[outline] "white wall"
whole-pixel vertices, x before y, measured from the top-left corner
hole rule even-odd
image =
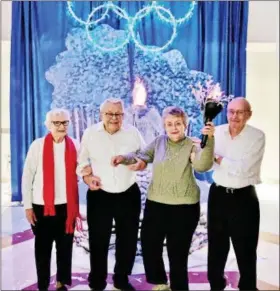
[[[262,171],[262,178],[264,182],[274,182],[279,183],[279,1],[249,1],[248,33],[247,58],[247,97],[253,108],[253,115],[249,123],[262,129],[266,135],[266,149],[263,162]]]
[[[9,165],[10,147],[10,137],[9,130],[10,126],[9,107],[9,102],[10,80],[10,41],[2,41],[1,44],[1,103],[1,181],[5,181],[9,179],[10,175]]]
[[[248,37],[247,35],[248,42],[259,43],[275,43],[278,38],[279,29],[278,31],[279,23],[279,1],[270,1],[264,0],[266,1],[249,1],[248,29]]]
[[[250,43],[247,47],[247,98],[251,103],[253,110],[253,114],[249,123],[263,130],[266,135],[266,149],[263,162],[262,173],[263,182],[279,182],[279,59],[276,44],[274,43]]]
[[[10,81],[10,45],[11,45],[10,41],[2,41],[1,44],[1,54],[2,52],[1,61],[1,85],[2,83],[1,90],[1,127],[4,128],[9,128],[10,126],[9,111],[9,103]]]

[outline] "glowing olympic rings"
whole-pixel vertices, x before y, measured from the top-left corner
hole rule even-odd
[[[125,10],[120,8],[111,1],[105,3],[94,8],[88,16],[87,20],[85,21],[80,18],[75,14],[73,1],[68,0],[67,4],[69,15],[75,19],[80,24],[85,26],[88,38],[98,49],[102,51],[111,52],[116,51],[121,49],[131,41],[139,48],[144,51],[153,52],[159,52],[164,50],[168,48],[173,42],[176,37],[177,33],[177,27],[191,19],[194,9],[196,5],[196,1],[192,1],[188,10],[184,17],[177,19],[174,17],[170,10],[160,5],[155,1],[152,1],[152,3],[144,7],[136,13],[134,17],[129,16]],[[166,43],[166,44],[160,47],[147,46],[141,43],[135,31],[136,23],[151,13],[155,13],[159,18],[163,22],[170,24],[172,29],[172,33],[170,39]],[[100,45],[95,41],[90,32],[92,27],[96,26],[107,17],[110,10],[115,13],[116,13],[118,17],[127,21],[127,30],[126,28],[127,35],[125,39],[122,43],[118,44],[114,47],[105,47]],[[94,20],[94,15],[101,9],[105,10],[103,14],[99,18]]]

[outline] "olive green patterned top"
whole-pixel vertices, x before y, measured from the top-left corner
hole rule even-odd
[[[156,202],[173,205],[186,204],[196,204],[200,199],[200,191],[194,176],[193,169],[199,172],[203,172],[208,171],[212,167],[214,160],[214,138],[209,138],[204,149],[198,149],[190,138],[186,137],[182,140],[178,142],[174,142],[164,135],[159,136],[143,150],[137,152],[124,155],[125,159],[122,164],[128,165],[136,162],[135,157],[137,157],[147,163],[153,163],[153,176],[148,191],[148,199]],[[191,154],[195,156],[191,162]]]

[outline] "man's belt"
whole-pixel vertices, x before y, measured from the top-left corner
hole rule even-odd
[[[245,187],[240,188],[236,188],[226,187],[219,185],[216,183],[214,183],[216,187],[218,187],[224,189],[225,192],[231,194],[237,193],[240,192],[244,192],[242,191],[247,190],[253,186],[251,185],[249,185]]]

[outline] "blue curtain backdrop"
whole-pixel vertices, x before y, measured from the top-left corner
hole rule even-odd
[[[34,139],[45,135],[44,118],[50,107],[53,87],[45,80],[45,72],[55,61],[57,54],[65,50],[65,40],[67,33],[76,25],[66,14],[66,1],[50,2],[12,1],[12,33],[11,66],[10,105],[11,143],[12,201],[21,201],[21,177],[24,160],[30,144]],[[227,93],[237,96],[245,96],[246,67],[246,53],[248,10],[248,1],[204,1],[198,3],[193,16],[189,22],[180,27],[178,35],[170,49],[174,48],[180,50],[187,62],[189,68],[211,74]],[[163,45],[170,35],[168,24],[163,25],[155,18],[149,16],[141,22],[139,29],[141,38],[145,44],[154,45]],[[93,7],[100,5],[104,1],[83,2],[77,1],[75,11],[78,16],[85,20]],[[187,2],[172,1],[168,2],[162,1],[161,4],[170,9],[175,17],[181,17],[189,6]],[[125,9],[129,14],[133,15],[147,3],[139,1],[120,1],[116,4]],[[125,23],[112,15],[107,23],[116,28],[123,28]],[[225,111],[217,119],[216,124],[226,123]],[[100,10],[99,15],[104,11]]]

